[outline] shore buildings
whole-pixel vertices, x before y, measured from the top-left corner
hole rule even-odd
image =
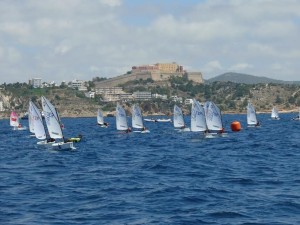
[[[42,86],[42,79],[40,78],[33,78],[31,79],[30,79],[28,83],[30,84],[28,85],[31,85],[35,88],[41,88]]]

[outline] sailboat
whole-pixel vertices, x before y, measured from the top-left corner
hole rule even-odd
[[[15,111],[12,111],[10,115],[10,126],[14,127],[13,128],[13,130],[26,130],[27,128],[22,126],[20,122],[19,123],[19,118]]]
[[[213,135],[218,134],[224,134],[224,127],[223,127],[221,111],[220,110],[215,103],[209,101],[205,103],[206,112],[205,115],[208,132]]]
[[[279,117],[279,113],[276,107],[273,107],[271,114],[271,119],[275,120],[279,120],[280,118]]]
[[[116,113],[116,129],[120,131],[130,131],[130,127],[129,129],[127,122],[126,113],[123,107],[118,103],[117,102]]]
[[[181,108],[176,105],[174,105],[173,112],[173,124],[175,128],[180,128],[182,132],[183,131],[190,131],[190,128],[186,127],[184,120],[183,115]]]
[[[32,114],[31,107],[32,107],[31,104],[33,104],[30,100],[29,105],[29,107],[27,115],[28,117],[29,130],[31,134],[29,135],[31,136],[35,136],[34,127],[34,122],[33,118],[34,119]]]
[[[251,103],[248,103],[247,108],[247,123],[248,127],[250,127],[259,126],[259,122],[258,122],[255,109]]]
[[[143,119],[140,107],[136,104],[135,103],[132,107],[132,127],[138,129],[142,133],[148,133],[151,132],[147,129],[146,128],[143,123]]]
[[[103,127],[107,128],[108,126],[108,124],[104,122],[103,113],[101,109],[98,109],[97,114],[97,124],[101,126],[102,127]]]
[[[42,97],[42,105],[46,123],[49,132],[50,138],[57,139],[62,139],[62,141],[53,143],[52,145],[52,149],[57,150],[63,150],[74,149],[73,142],[65,142],[64,140],[64,136],[62,130],[61,123],[55,108],[50,102],[50,101],[43,96]]]
[[[192,107],[191,112],[191,131],[194,132],[206,132],[208,131],[206,121],[204,108],[201,105],[197,100],[193,99]]]
[[[300,120],[300,107],[299,109],[299,114],[294,118],[291,120]]]
[[[41,113],[35,104],[31,101],[29,103],[29,118],[31,118],[31,122],[33,127],[35,137],[39,140],[41,140],[42,141],[38,141],[37,144],[38,147],[51,148],[55,141],[48,141],[46,140],[47,136]]]

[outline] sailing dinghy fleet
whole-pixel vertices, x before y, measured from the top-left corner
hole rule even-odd
[[[69,141],[65,139],[63,134],[61,121],[60,120],[59,115],[55,107],[51,104],[49,100],[43,96],[41,97],[42,107],[46,125],[45,127],[44,121],[42,115],[40,111],[35,104],[31,100],[29,103],[29,108],[28,112],[29,116],[28,120],[29,122],[30,130],[35,136],[38,140],[37,145],[38,147],[56,150],[68,150],[75,149],[73,141]]]
[[[75,149],[73,142],[78,142],[82,139],[82,134],[75,138],[65,139],[63,132],[63,127],[58,113],[56,109],[46,97],[42,96],[41,98],[42,106],[42,113],[32,101],[29,102],[28,114],[29,130],[38,140],[37,145],[39,147],[56,150],[62,150]],[[206,137],[210,137],[218,135],[222,136],[226,135],[223,124],[221,111],[215,103],[211,101],[207,101],[202,105],[194,98],[192,102],[190,122],[191,128],[187,127],[182,110],[179,106],[174,105],[173,112],[173,125],[176,130],[185,131],[197,132]],[[133,104],[131,108],[131,119],[133,131],[141,133],[151,133],[144,124],[144,121],[149,122],[172,122],[171,118],[151,119],[144,119],[140,108],[138,104]],[[117,103],[116,110],[116,130],[124,133],[128,133],[132,131],[128,125],[126,112],[121,104]],[[247,123],[248,127],[256,127],[260,126],[254,106],[249,102],[247,106]],[[28,129],[20,124],[18,116],[15,111],[12,111],[10,117],[10,126],[15,130],[23,130]],[[104,118],[102,110],[98,108],[97,115],[97,124],[101,127],[108,128],[108,123],[104,122]],[[279,113],[276,107],[273,107],[271,114],[271,120],[279,120]],[[292,120],[300,120],[300,107],[299,110],[299,114]]]
[[[173,124],[174,128],[180,131],[185,131],[200,132],[206,136],[219,135],[225,135],[223,126],[221,110],[212,102],[206,102],[203,108],[200,103],[194,99],[192,104],[191,123],[191,128],[186,126],[181,108],[175,105],[173,110]],[[134,132],[149,133],[149,131],[144,125],[143,121],[154,122],[158,122],[158,120],[150,119],[143,119],[140,107],[136,103],[132,107],[132,128],[135,128]],[[117,102],[116,111],[116,130],[128,133],[131,132],[131,128],[128,125],[126,113],[123,107]],[[166,121],[172,121],[171,119],[163,119]]]

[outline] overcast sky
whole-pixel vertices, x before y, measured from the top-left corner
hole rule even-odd
[[[184,67],[188,71],[201,71],[206,79],[231,71],[286,80],[300,80],[300,0],[294,0],[133,0],[0,0],[0,83],[26,82],[31,78],[38,77],[46,81],[70,81],[74,79],[90,80],[94,77],[113,77],[127,72],[135,65],[154,64],[158,62],[176,62]]]

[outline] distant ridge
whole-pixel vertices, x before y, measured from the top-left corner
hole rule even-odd
[[[252,84],[265,83],[269,83],[288,84],[296,83],[299,84],[300,82],[300,81],[286,81],[273,79],[265,77],[261,77],[247,74],[237,73],[232,72],[228,72],[217,76],[213,78],[206,80],[209,84],[210,83],[217,81],[222,82],[226,82],[230,81],[236,83]]]

